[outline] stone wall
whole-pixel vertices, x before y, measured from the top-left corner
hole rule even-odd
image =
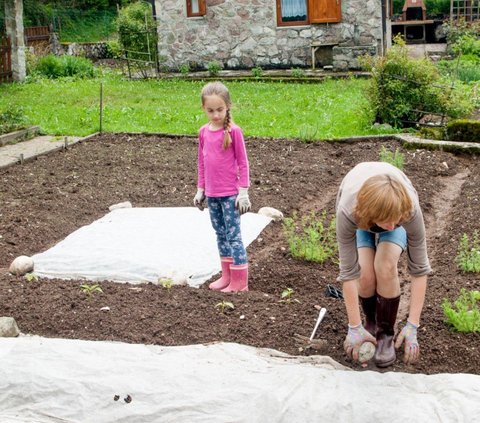
[[[368,46],[377,48],[382,42],[381,0],[342,0],[342,23],[318,24],[300,26],[278,27],[276,21],[276,0],[207,0],[207,13],[204,17],[186,18],[186,0],[156,0],[156,7],[159,37],[159,55],[164,66],[171,69],[177,69],[183,64],[189,64],[191,68],[205,69],[209,61],[219,61],[223,67],[231,69],[250,68],[257,66],[265,68],[285,68],[311,66],[311,52],[310,45],[313,40],[328,43],[334,42],[350,46]]]
[[[108,48],[107,43],[103,42],[91,43],[64,43],[52,42],[52,51],[57,55],[63,55],[65,54],[75,56],[85,57],[91,59],[103,59],[108,58],[109,51]]]
[[[333,49],[333,69],[337,71],[358,70],[362,69],[358,59],[362,56],[369,55],[374,57],[377,53],[377,46],[334,46]]]

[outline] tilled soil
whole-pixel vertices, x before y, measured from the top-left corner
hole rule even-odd
[[[206,284],[199,289],[182,286],[169,289],[154,284],[136,285],[100,282],[103,293],[88,296],[79,289],[84,280],[67,281],[42,279],[28,282],[25,278],[12,276],[6,271],[12,260],[19,255],[32,255],[47,249],[81,226],[89,224],[107,213],[110,205],[128,200],[136,207],[191,206],[196,189],[196,138],[117,134],[103,134],[59,152],[0,171],[0,316],[13,316],[23,333],[54,337],[95,340],[109,340],[170,346],[223,341],[276,349],[294,355],[325,354],[347,366],[360,370],[360,366],[346,359],[342,348],[347,322],[343,301],[324,295],[327,283],[342,289],[336,281],[337,267],[333,262],[319,264],[293,259],[289,254],[281,223],[271,223],[248,249],[250,265],[250,289],[248,293],[226,294],[209,291]],[[480,167],[475,156],[423,150],[405,150],[395,141],[366,141],[351,143],[303,143],[293,140],[252,139],[247,139],[252,181],[250,195],[254,212],[264,206],[275,207],[290,217],[296,210],[300,215],[325,210],[332,215],[338,185],[349,169],[359,162],[378,160],[381,144],[393,151],[398,147],[405,155],[405,172],[413,182],[419,194],[427,226],[429,256],[435,272],[430,278],[419,336],[422,357],[418,364],[406,366],[401,362],[401,352],[396,363],[386,370],[428,374],[461,372],[480,374],[480,334],[458,334],[445,325],[441,304],[444,298],[455,300],[461,288],[480,289],[480,274],[463,274],[456,268],[455,259],[461,234],[480,230]],[[318,331],[317,337],[326,340],[326,347],[322,351],[300,348],[293,337],[295,333],[309,337],[319,313],[315,306],[327,307],[327,314]],[[410,285],[404,256],[399,267],[403,293],[398,321],[401,326],[407,318]],[[235,309],[223,315],[214,306],[224,299],[233,302]],[[280,302],[281,293],[287,287],[292,288],[298,301]],[[370,363],[366,369],[382,371]],[[109,312],[99,310],[106,306],[111,307]]]

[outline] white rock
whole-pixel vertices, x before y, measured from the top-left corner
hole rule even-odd
[[[282,212],[274,208],[270,207],[262,207],[258,212],[258,214],[266,216],[271,218],[275,221],[279,221],[283,220],[284,217]]]
[[[15,275],[20,276],[24,275],[34,270],[34,262],[32,258],[28,256],[23,255],[16,258],[11,264],[9,270],[9,272]]]
[[[132,204],[128,201],[120,203],[118,203],[110,206],[109,209],[111,211],[116,210],[114,209],[128,208],[132,208]]]
[[[100,311],[110,311],[110,307],[106,306],[101,308],[100,307]]]
[[[19,329],[15,320],[13,317],[0,317],[0,337],[17,337],[20,333]]]
[[[359,350],[359,362],[361,363],[365,363],[369,361],[374,355],[375,351],[375,346],[373,343],[369,342],[364,342],[361,346]]]

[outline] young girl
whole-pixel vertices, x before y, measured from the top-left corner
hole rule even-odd
[[[210,289],[225,292],[248,291],[248,265],[246,251],[241,238],[240,221],[240,215],[250,210],[251,206],[248,195],[249,179],[249,167],[242,130],[233,123],[230,112],[231,106],[230,94],[227,88],[220,82],[214,82],[206,85],[203,89],[201,95],[202,107],[208,117],[209,123],[201,127],[199,131],[198,162],[198,188],[194,200],[194,205],[203,210],[205,198],[207,201],[211,222],[217,237],[217,244],[221,260],[222,277],[209,285]]]

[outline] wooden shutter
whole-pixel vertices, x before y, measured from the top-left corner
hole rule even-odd
[[[309,11],[310,23],[314,23],[341,22],[341,0],[309,0]]]
[[[191,0],[187,0],[187,17],[202,16],[206,15],[206,0],[198,0],[198,4],[199,12],[197,13],[193,13],[192,10],[192,2]]]

